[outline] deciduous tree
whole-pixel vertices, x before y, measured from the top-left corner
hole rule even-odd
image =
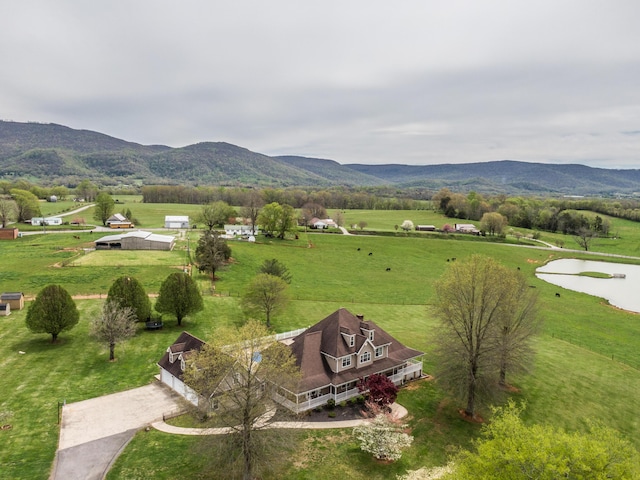
[[[6,228],[7,224],[15,220],[17,215],[17,209],[16,202],[13,200],[5,198],[0,198],[0,224],[2,228]]]
[[[108,291],[107,301],[112,300],[116,302],[121,308],[131,308],[136,316],[137,321],[147,321],[151,313],[151,303],[147,294],[143,286],[136,278],[129,276],[122,276],[115,280]]]
[[[231,433],[225,436],[227,441],[216,444],[216,450],[208,453],[216,457],[218,468],[224,468],[226,478],[240,478],[252,480],[262,471],[268,469],[282,457],[282,450],[297,440],[291,430],[269,429],[267,423],[260,418],[266,414],[275,420],[292,415],[284,408],[275,409],[272,403],[273,396],[284,389],[292,392],[300,378],[299,370],[289,348],[273,339],[263,324],[251,321],[232,333],[221,331],[200,352],[189,359],[184,375],[185,383],[205,398],[218,405],[215,414],[219,425],[227,427]]]
[[[413,437],[404,432],[407,426],[395,419],[389,414],[380,413],[370,421],[353,429],[353,434],[360,443],[361,450],[371,454],[378,460],[392,461],[396,461],[400,459],[402,454],[402,450],[408,448],[413,441]]]
[[[440,322],[440,327],[435,339],[439,366],[437,377],[442,384],[450,389],[466,402],[465,414],[471,417],[475,415],[477,400],[484,395],[493,393],[498,383],[501,350],[500,345],[502,331],[514,322],[508,318],[529,310],[519,302],[529,302],[528,297],[518,297],[519,288],[518,273],[503,266],[492,258],[474,254],[469,260],[450,263],[447,271],[435,284],[436,297],[435,306],[436,314]],[[510,334],[515,346],[509,349],[509,356],[513,357],[518,351],[515,334]]]
[[[231,217],[235,217],[237,215],[236,210],[227,203],[223,201],[215,201],[202,207],[201,210],[197,216],[197,221],[206,225],[209,231],[211,231],[217,226],[221,227],[228,222]]]
[[[17,221],[22,222],[41,215],[38,199],[34,194],[28,191],[20,189],[11,189],[11,195],[15,202],[17,209]]]
[[[155,306],[156,311],[163,313],[170,314],[175,316],[179,325],[181,325],[182,319],[187,316],[198,312],[202,310],[204,306],[202,297],[196,284],[190,276],[185,273],[179,272],[171,273],[163,282]]]
[[[414,229],[414,223],[410,220],[404,220],[401,225],[400,227],[406,232],[410,231]]]
[[[223,267],[231,256],[231,250],[224,239],[214,232],[210,231],[206,231],[199,239],[196,249],[196,261],[200,269],[210,273],[213,282],[215,279],[215,274],[217,270]]]
[[[522,408],[516,406],[512,401],[505,407],[494,409],[494,416],[491,422],[483,426],[482,437],[475,442],[475,452],[465,451],[460,453],[454,462],[454,473],[443,478],[450,479],[466,479],[471,478],[481,480],[507,479],[522,480],[528,479],[553,480],[561,478],[582,479],[625,479],[640,478],[640,457],[637,450],[615,430],[591,423],[585,433],[569,433],[549,425],[524,425],[520,417]]]
[[[136,331],[136,317],[133,311],[130,307],[121,307],[116,300],[107,300],[104,305],[101,315],[92,322],[91,332],[94,337],[100,342],[106,343],[109,347],[109,361],[115,361],[115,345],[135,335]]]
[[[588,228],[582,227],[579,228],[574,237],[577,244],[586,251],[588,251],[594,239],[599,235],[594,231]]]
[[[498,235],[502,234],[504,229],[507,224],[507,220],[504,216],[499,213],[495,212],[487,212],[489,213],[484,213],[481,219],[481,229],[485,232],[490,235]]]
[[[106,225],[106,221],[113,215],[115,207],[115,202],[109,194],[105,192],[102,192],[97,195],[95,202],[94,213],[94,220],[101,222],[103,226]]]
[[[382,409],[395,402],[396,398],[397,398],[398,388],[386,375],[374,374],[358,384],[358,389],[362,392],[368,391],[368,399]]]
[[[270,329],[272,316],[285,308],[289,301],[289,297],[287,291],[288,285],[282,278],[264,273],[256,276],[250,283],[247,288],[242,300],[244,311],[251,315],[264,315],[266,322],[266,327]]]
[[[263,207],[258,218],[259,223],[262,227],[265,234],[277,236],[280,238],[284,238],[287,233],[293,231],[295,228],[296,223],[295,218],[295,213],[292,207],[286,204],[283,205],[273,202]]]
[[[248,221],[252,228],[252,234],[255,235],[257,225],[260,212],[260,210],[264,204],[262,197],[258,191],[252,190],[247,196],[244,203],[240,211],[240,215]]]
[[[46,333],[51,335],[52,339],[52,344],[56,342],[59,334],[63,331],[72,329],[79,322],[79,313],[75,303],[67,291],[61,285],[49,285],[40,291],[33,303],[29,306],[26,317],[26,324],[30,331],[37,333]]]

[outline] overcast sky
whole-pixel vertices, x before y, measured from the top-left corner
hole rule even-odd
[[[0,0],[0,120],[52,122],[78,129],[92,130],[142,144],[161,144],[177,147],[205,141],[224,141],[270,155],[299,155],[333,159],[341,163],[386,163],[427,164],[479,162],[506,159],[550,163],[575,163],[608,168],[640,168],[640,1],[547,0],[459,1],[404,0],[400,1],[304,0],[236,1],[201,0]]]

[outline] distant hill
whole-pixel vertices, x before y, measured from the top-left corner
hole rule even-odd
[[[332,160],[292,156],[268,156],[223,142],[205,142],[180,148],[158,145],[146,146],[86,130],[76,130],[62,125],[0,121],[0,179],[25,179],[46,184],[63,183],[72,186],[86,178],[102,184],[156,184],[270,186],[391,186],[395,188],[424,188],[436,190],[446,186],[455,191],[475,190],[483,193],[604,195],[640,193],[640,170],[620,170],[593,168],[581,165],[566,165],[531,163],[508,160],[479,163],[414,166],[390,164],[386,165],[340,164]]]

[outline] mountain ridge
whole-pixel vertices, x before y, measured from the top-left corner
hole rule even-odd
[[[576,164],[533,163],[514,160],[500,160],[478,163],[419,165],[385,164],[380,165],[340,164],[334,160],[291,155],[269,156],[226,142],[202,142],[177,148],[161,145],[143,145],[89,130],[78,130],[52,123],[27,123],[0,121],[0,179],[8,180],[21,178],[44,183],[63,183],[71,186],[86,178],[105,185],[124,184],[167,184],[255,186],[288,187],[292,186],[325,188],[333,186],[362,187],[390,186],[398,188],[417,188],[437,190],[444,187],[457,191],[475,190],[484,193],[526,194],[629,195],[640,191],[640,169],[605,169]]]

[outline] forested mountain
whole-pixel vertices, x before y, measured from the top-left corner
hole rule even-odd
[[[618,170],[594,168],[578,165],[563,165],[519,162],[509,160],[480,163],[414,166],[390,164],[384,165],[340,164],[332,160],[290,156],[268,156],[223,142],[205,142],[180,148],[158,145],[146,146],[86,130],[77,130],[56,124],[24,123],[0,121],[0,179],[13,180],[21,178],[45,184],[65,184],[72,187],[85,178],[104,185],[127,184],[162,184],[260,186],[375,186],[386,185],[401,188],[418,187],[436,190],[445,187],[458,191],[474,190],[482,193],[604,195],[640,193],[640,170]]]

